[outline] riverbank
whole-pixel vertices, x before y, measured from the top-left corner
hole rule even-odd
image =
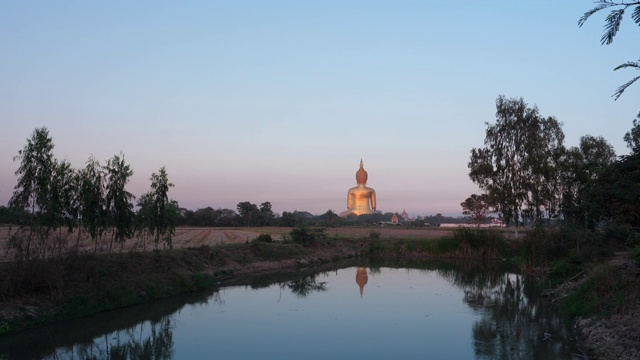
[[[505,241],[500,233],[463,230],[436,238],[383,238],[377,229],[358,229],[359,237],[344,238],[323,236],[306,246],[293,242],[290,238],[285,241],[249,241],[211,246],[207,245],[170,250],[125,252],[91,255],[71,255],[64,258],[35,261],[28,264],[0,263],[0,336],[59,321],[126,307],[176,295],[233,284],[250,283],[250,279],[262,274],[311,270],[350,259],[365,264],[371,259],[386,260],[415,261],[438,258],[471,259],[482,262],[515,259],[522,249],[522,241]],[[549,301],[559,306],[572,319],[568,304],[584,304],[592,298],[606,298],[609,308],[601,308],[575,322],[575,329],[581,332],[583,347],[591,358],[606,359],[634,358],[640,349],[638,312],[640,278],[636,262],[627,257],[622,260],[618,258],[606,263],[615,271],[593,272],[599,263],[581,264],[581,273],[569,276],[568,281],[554,285],[547,293]],[[624,299],[622,307],[620,300],[603,297],[609,293]],[[545,269],[547,274],[555,270]],[[594,273],[602,278],[593,278]]]
[[[4,263],[0,267],[0,335],[13,333],[65,319],[75,318],[184,293],[202,290],[252,276],[273,272],[296,271],[332,262],[361,256],[365,245],[358,241],[333,239],[318,242],[312,246],[306,247],[292,243],[269,243],[259,242],[224,245],[212,247],[206,246],[166,251],[120,253],[76,256],[31,262],[27,264]]]

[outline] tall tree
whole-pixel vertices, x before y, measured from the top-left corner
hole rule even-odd
[[[600,209],[595,198],[598,192],[597,185],[598,178],[602,172],[615,162],[616,156],[612,146],[602,137],[596,137],[589,135],[581,137],[579,147],[571,147],[567,153],[565,182],[563,200],[563,213],[566,219],[586,228],[594,228],[600,216]]]
[[[89,235],[94,243],[94,252],[96,252],[98,243],[104,234],[107,226],[107,217],[105,191],[105,179],[106,175],[103,167],[92,155],[87,161],[80,174],[79,204],[82,226]]]
[[[35,129],[24,148],[14,157],[14,161],[20,160],[19,168],[14,174],[19,178],[8,205],[16,212],[26,210],[30,212],[29,223],[30,231],[25,241],[16,238],[9,243],[9,247],[14,249],[18,260],[29,260],[35,257],[44,257],[47,247],[47,240],[51,229],[55,226],[56,214],[56,204],[52,204],[52,179],[56,170],[56,161],[53,154],[54,145],[47,128],[43,127]],[[31,241],[34,234],[38,238],[35,244]]]
[[[601,38],[601,45],[608,45],[612,43],[619,30],[624,15],[627,10],[632,10],[631,17],[634,22],[640,26],[640,1],[624,1],[598,0],[595,7],[585,13],[578,21],[578,26],[582,27],[589,18],[594,14],[605,9],[611,9],[611,11],[605,19],[604,32]],[[616,101],[627,88],[638,80],[640,76],[636,76],[626,83],[622,85],[612,95]],[[636,61],[628,61],[614,68],[614,71],[621,69],[631,69],[640,70],[640,60]]]
[[[539,186],[540,182],[554,172],[549,169],[549,149],[561,149],[564,136],[557,121],[553,118],[544,118],[540,116],[537,107],[529,107],[522,98],[508,99],[502,95],[496,99],[496,124],[488,124],[483,148],[472,148],[469,166],[471,179],[494,200],[497,210],[502,213],[506,224],[513,222],[517,228],[525,207],[528,206],[529,212],[542,206],[548,199],[548,191]]]
[[[127,238],[130,238],[133,234],[133,221],[134,217],[132,201],[136,198],[126,190],[126,186],[134,172],[126,162],[122,153],[108,160],[105,168],[106,172],[106,208],[110,220],[110,224],[113,228],[111,245],[114,241],[120,244],[122,249]]]
[[[153,219],[155,238],[155,246],[157,250],[161,236],[165,238],[164,239],[169,248],[172,248],[172,236],[175,232],[175,221],[171,224],[172,219],[176,217],[171,214],[172,211],[177,213],[177,208],[170,206],[168,195],[169,188],[175,186],[168,179],[168,175],[164,166],[159,169],[158,173],[153,173],[150,179],[151,181],[151,185],[154,208],[153,209]]]

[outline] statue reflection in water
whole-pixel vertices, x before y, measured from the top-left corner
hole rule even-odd
[[[368,277],[367,273],[366,268],[362,267],[358,267],[357,269],[356,278],[356,282],[358,285],[360,289],[360,296],[362,299],[363,295],[364,287],[367,283],[368,281]]]

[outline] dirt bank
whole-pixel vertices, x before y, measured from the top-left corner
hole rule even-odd
[[[601,298],[596,304],[595,315],[575,319],[574,329],[580,334],[580,342],[590,359],[611,360],[631,360],[640,359],[640,291],[640,269],[637,263],[631,259],[629,252],[618,252],[603,264],[593,264],[578,276],[554,289],[545,292],[551,301],[562,307],[571,301],[575,301],[575,296],[585,289],[589,288],[587,282],[592,281],[595,277],[594,273],[601,271],[605,267],[610,270],[610,274],[616,275],[616,279],[610,279],[612,283],[600,282],[603,294],[596,293],[599,289],[594,289],[592,294],[587,294],[576,299],[583,302],[591,301],[595,297]],[[610,297],[615,299],[606,299]]]

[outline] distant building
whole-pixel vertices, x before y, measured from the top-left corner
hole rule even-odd
[[[396,214],[393,214],[392,219],[391,217],[391,222],[395,224],[397,224],[399,222],[398,218]]]
[[[408,215],[404,209],[403,208],[403,212],[402,212],[401,216],[403,220],[404,221],[408,221],[409,219]]]

